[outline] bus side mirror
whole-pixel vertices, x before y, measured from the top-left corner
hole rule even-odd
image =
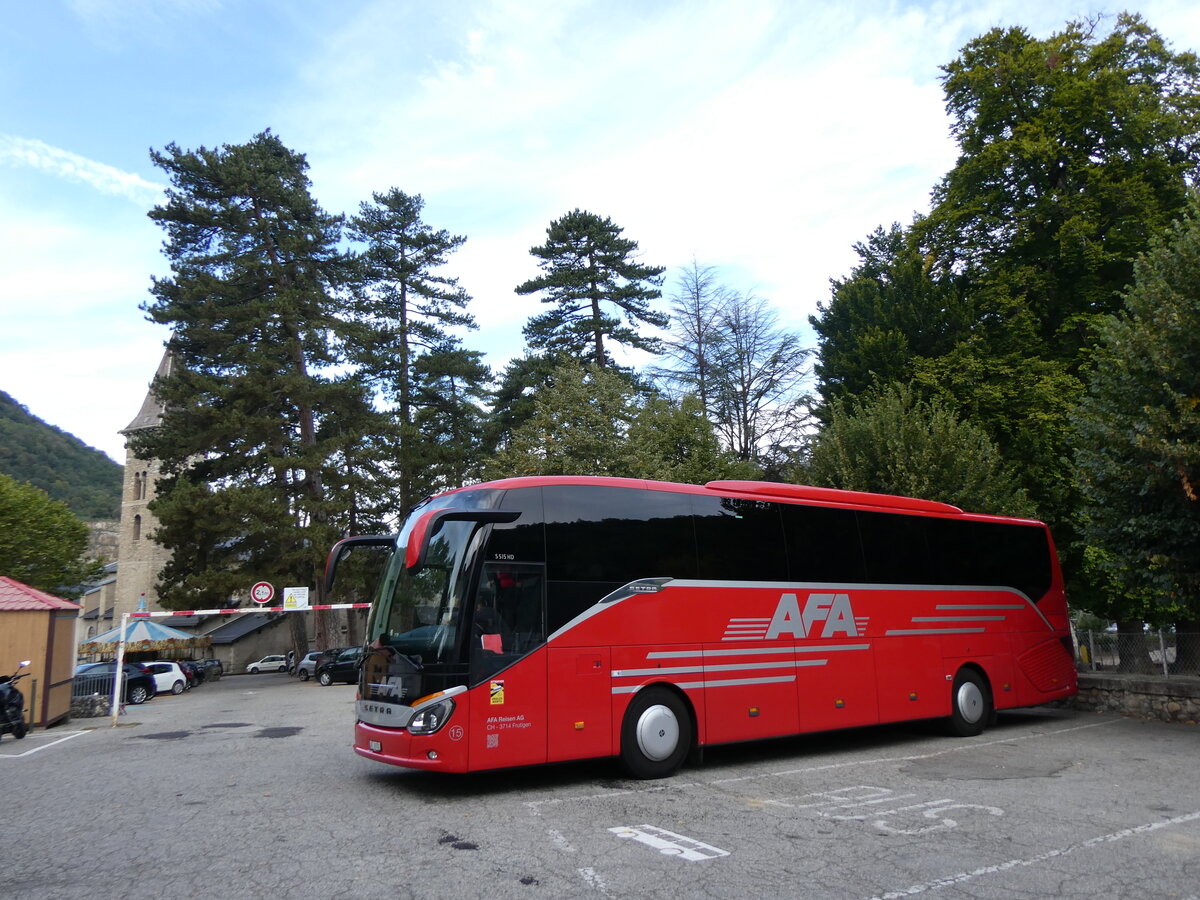
[[[482,510],[465,510],[448,508],[429,511],[417,521],[409,535],[406,551],[406,567],[413,575],[424,567],[430,542],[446,521],[467,521],[479,524],[500,523],[509,523],[515,521],[520,515],[520,511]]]
[[[336,543],[331,550],[327,560],[324,580],[326,597],[331,594],[337,566],[344,554],[355,547],[372,546],[390,546],[396,543],[396,535],[370,535],[346,538]]]

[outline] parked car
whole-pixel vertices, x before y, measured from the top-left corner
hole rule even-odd
[[[76,667],[73,689],[73,696],[87,696],[95,693],[111,695],[116,667],[114,662],[103,662],[80,665]],[[123,701],[134,704],[140,704],[154,697],[156,693],[155,679],[136,665],[127,663],[123,665]]]
[[[223,673],[223,664],[219,659],[213,658],[207,658],[200,661],[201,667],[206,671],[206,678],[210,678],[219,679]]]
[[[246,667],[247,672],[253,674],[257,674],[261,672],[285,672],[287,669],[286,657],[281,654],[277,655],[269,655],[257,661],[249,663]]]
[[[173,661],[154,661],[146,664],[147,671],[155,680],[156,691],[162,693],[169,692],[176,695],[183,693],[189,686],[187,675],[178,663]]]
[[[190,686],[194,686],[202,683],[205,679],[205,673],[202,667],[192,660],[178,660],[177,662],[188,676]]]
[[[351,647],[343,650],[331,660],[325,660],[319,663],[316,672],[317,681],[324,686],[328,686],[337,680],[350,684],[358,682],[359,665],[363,654],[363,647]]]
[[[296,666],[293,673],[303,681],[309,680],[315,673],[318,661],[322,656],[323,651],[309,651],[300,661]]]

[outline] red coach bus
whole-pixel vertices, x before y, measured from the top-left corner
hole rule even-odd
[[[959,735],[978,735],[997,709],[1029,706],[1069,696],[1077,690],[1062,577],[1048,529],[1039,522],[965,513],[950,505],[917,499],[771,483],[728,481],[699,486],[614,478],[529,477],[480,484],[429,498],[412,511],[398,536],[351,537],[334,547],[326,577],[331,585],[339,558],[365,544],[390,548],[386,569],[372,603],[356,708],[355,752],[367,758],[404,767],[461,772],[615,755],[637,777],[664,777],[676,770],[694,747],[939,716]]]

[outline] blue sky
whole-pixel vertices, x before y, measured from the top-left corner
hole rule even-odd
[[[497,368],[522,350],[521,326],[540,305],[512,289],[538,272],[528,249],[543,241],[548,222],[577,207],[610,217],[640,244],[642,261],[668,267],[668,286],[691,259],[719,268],[727,285],[771,299],[784,322],[807,333],[806,318],[854,263],[852,247],[873,229],[927,210],[929,191],[955,160],[937,76],[968,40],[996,25],[1020,25],[1043,37],[1071,19],[1130,8],[1083,2],[998,0],[964,3],[579,0],[423,2],[350,0],[51,0],[19,4],[9,0],[0,32],[0,386],[33,412],[123,462],[122,429],[137,412],[167,335],[140,312],[152,275],[166,275],[159,232],[146,217],[166,181],[148,157],[172,141],[185,149],[243,142],[268,127],[309,159],[314,196],[330,212],[352,212],[374,192],[396,188],[425,197],[427,223],[469,238],[449,267],[471,295],[480,330],[465,339]],[[1154,0],[1135,7],[1178,49],[1200,49],[1200,3]]]

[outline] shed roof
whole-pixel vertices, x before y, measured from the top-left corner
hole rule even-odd
[[[264,627],[276,619],[283,613],[257,613],[240,614],[208,633],[214,645],[221,645],[234,643],[239,639]]]
[[[79,604],[45,593],[6,576],[0,576],[0,611],[74,610],[79,611]]]

